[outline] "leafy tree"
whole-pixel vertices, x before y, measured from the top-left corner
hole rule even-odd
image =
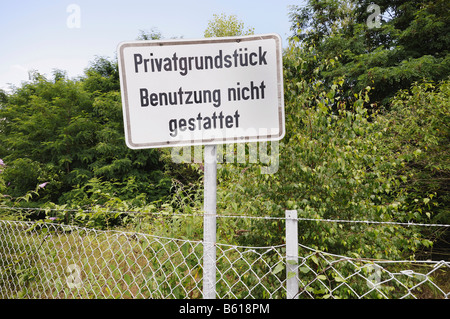
[[[280,159],[278,173],[271,175],[260,174],[259,168],[247,164],[239,166],[226,164],[219,172],[219,209],[223,212],[244,214],[254,216],[269,215],[283,217],[285,209],[297,209],[300,218],[324,219],[369,220],[384,222],[427,222],[432,212],[434,198],[419,192],[412,194],[410,189],[405,188],[406,179],[403,168],[408,165],[408,157],[398,153],[389,143],[392,131],[388,128],[392,125],[383,114],[369,116],[366,106],[370,102],[368,94],[370,90],[359,93],[351,103],[341,99],[342,84],[335,83],[329,91],[321,84],[310,86],[306,80],[289,77],[289,72],[285,69],[286,136],[280,144]],[[395,225],[299,221],[299,235],[302,244],[334,253],[372,258],[405,258],[433,244],[418,228]],[[281,220],[252,220],[239,222],[233,226],[235,233],[233,237],[241,244],[273,245],[282,243],[284,226]],[[411,210],[411,196],[418,200],[422,212],[418,214]],[[220,226],[220,236],[228,236]],[[297,94],[298,87],[302,88],[302,92]],[[340,108],[334,111],[336,103]],[[285,55],[286,60],[292,57]]]
[[[117,196],[123,199],[133,199],[144,193],[143,198],[148,201],[159,200],[168,195],[171,185],[170,177],[163,173],[164,165],[157,150],[130,151],[124,143],[122,118],[117,67],[116,63],[103,58],[98,58],[86,71],[86,77],[81,80],[69,80],[59,72],[52,81],[35,72],[32,80],[10,94],[0,110],[0,132],[0,156],[6,165],[3,172],[7,194],[14,197],[23,196],[27,191],[35,189],[37,184],[48,183],[39,191],[40,197],[35,200],[74,204],[81,203],[88,204],[93,197],[92,184],[108,189],[111,197]]]
[[[292,28],[294,32],[293,39],[297,40],[303,49],[302,59],[307,66],[300,76],[323,81],[330,87],[334,80],[345,75],[344,91],[348,97],[370,85],[375,89],[370,92],[372,102],[387,104],[399,89],[408,89],[413,82],[422,80],[424,78],[435,81],[445,80],[450,72],[450,56],[448,50],[450,46],[449,8],[445,1],[417,1],[413,0],[391,1],[377,1],[376,5],[380,12],[380,27],[373,27],[369,20],[374,18],[370,1],[309,0],[305,7],[292,7],[291,14]],[[317,69],[322,65],[327,65],[327,68]]]
[[[399,91],[392,102],[392,110],[386,116],[386,145],[404,159],[405,166],[399,167],[397,175],[402,177],[401,186],[405,195],[405,218],[419,220],[426,222],[446,224],[450,224],[450,191],[449,187],[450,173],[450,111],[449,107],[450,95],[450,83],[447,81],[439,84],[427,83],[415,84],[408,90]],[[425,228],[422,232],[426,237],[438,243],[438,246],[448,247],[449,230],[440,228],[436,229],[429,229]],[[433,252],[437,252],[434,247]]]
[[[224,14],[218,15],[214,14],[213,19],[208,22],[208,26],[204,33],[204,38],[215,37],[240,36],[246,35],[250,35],[254,34],[254,28],[245,28],[244,23],[238,19],[235,15],[228,16]]]
[[[90,65],[85,71],[86,76],[80,80],[83,82],[83,87],[86,91],[97,94],[106,93],[112,91],[116,92],[120,90],[120,83],[119,78],[118,65],[117,61],[111,61],[104,57],[96,57],[94,61],[90,63]]]
[[[145,30],[139,30],[139,35],[137,39],[138,40],[158,40],[162,39],[162,34],[157,28],[153,28],[149,31]]]

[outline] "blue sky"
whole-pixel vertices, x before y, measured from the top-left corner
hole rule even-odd
[[[83,71],[96,56],[114,57],[117,45],[122,41],[135,40],[141,30],[150,30],[155,27],[161,32],[164,38],[181,37],[187,39],[202,38],[209,20],[216,14],[236,15],[247,26],[255,28],[255,34],[277,33],[281,36],[285,45],[290,32],[289,13],[288,5],[300,5],[305,1],[299,0],[193,0],[189,1],[175,0],[129,0],[125,1],[111,0],[62,0],[8,1],[2,0],[0,12],[0,89],[8,89],[10,83],[17,86],[28,79],[28,70],[35,70],[49,76],[54,68],[67,71],[69,77],[75,77],[83,74]],[[79,28],[68,25],[68,20],[76,11],[67,11],[73,3],[79,10]]]

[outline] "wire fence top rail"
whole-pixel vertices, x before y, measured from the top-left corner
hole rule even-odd
[[[280,220],[293,219],[299,221],[327,222],[332,223],[344,223],[367,224],[393,225],[404,226],[435,227],[450,227],[450,224],[423,223],[409,222],[380,221],[366,220],[329,219],[319,218],[310,218],[300,217],[292,218],[269,216],[256,216],[244,215],[222,214],[214,214],[214,215],[203,213],[183,214],[179,213],[163,212],[130,211],[110,210],[105,207],[99,207],[98,210],[104,210],[103,213],[118,214],[130,214],[151,215],[167,217],[173,216],[180,217],[193,217],[214,216],[217,218],[233,218],[248,219],[271,220]],[[16,207],[0,206],[0,209],[8,210],[27,211],[50,211],[75,212],[94,213],[99,211],[88,209],[75,209],[43,208],[32,208]]]

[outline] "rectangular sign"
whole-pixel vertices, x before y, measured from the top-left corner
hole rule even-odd
[[[267,34],[237,37],[213,38],[194,40],[170,40],[125,42],[118,45],[118,55],[126,144],[133,149],[245,142],[280,140],[285,134],[281,40],[277,34]]]

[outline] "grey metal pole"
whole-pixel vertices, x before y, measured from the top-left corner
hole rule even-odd
[[[287,260],[286,268],[287,280],[286,284],[287,294],[287,299],[298,299],[298,290],[299,286],[298,271],[298,229],[297,210],[285,210],[286,218],[286,262]]]
[[[204,149],[204,226],[203,247],[204,251],[203,256],[203,299],[215,299],[216,295],[216,223],[216,199],[217,177],[217,150],[216,145],[206,145]]]

